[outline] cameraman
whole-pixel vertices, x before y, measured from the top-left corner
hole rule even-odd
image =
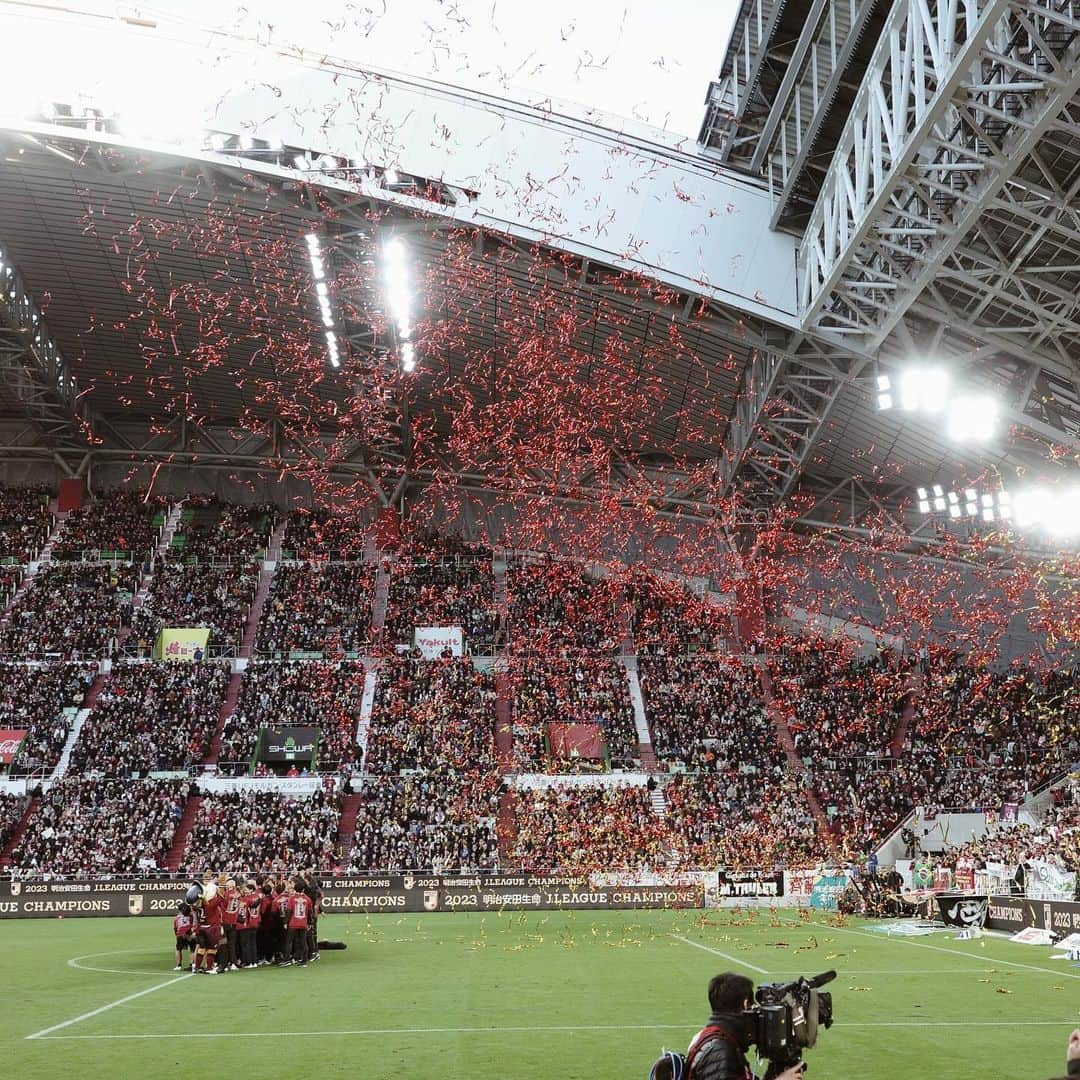
[[[689,1080],[754,1080],[746,1055],[753,1035],[752,1023],[744,1014],[753,1004],[754,984],[748,977],[728,972],[713,977],[707,987],[711,1013],[706,1026],[692,1040],[687,1056]],[[775,1080],[800,1080],[805,1063],[801,1062],[779,1074]]]

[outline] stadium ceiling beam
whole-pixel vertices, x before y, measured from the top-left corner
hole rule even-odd
[[[873,352],[937,275],[1080,88],[1080,49],[1071,15],[1057,10],[1052,0],[897,0],[861,85],[799,250],[799,298],[803,329],[839,332]],[[884,253],[875,240],[888,237],[891,251]]]
[[[0,248],[0,375],[8,395],[54,453],[63,457],[81,453],[89,446],[109,440],[116,445],[130,447],[127,440],[89,406],[17,269]]]
[[[814,449],[845,387],[864,375],[869,362],[868,358],[842,352],[797,334],[788,352],[756,351],[744,373],[733,416],[726,432],[719,462],[721,500],[732,495],[738,478],[740,492],[753,504],[778,504],[791,493],[809,462]]]

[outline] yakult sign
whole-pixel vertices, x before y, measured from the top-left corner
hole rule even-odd
[[[0,729],[0,763],[10,765],[27,731],[26,729]]]
[[[421,653],[424,659],[436,659],[442,656],[445,650],[449,649],[453,656],[460,657],[463,653],[463,633],[461,627],[416,627],[414,631],[414,645]]]

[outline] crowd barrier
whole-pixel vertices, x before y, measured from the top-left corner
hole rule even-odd
[[[377,911],[410,912],[553,910],[703,908],[705,890],[701,883],[596,885],[581,877],[557,877],[522,874],[476,877],[409,874],[374,877],[322,877],[324,914],[351,914]],[[52,881],[32,879],[0,882],[0,918],[112,917],[174,914],[190,883],[184,880],[128,878]]]
[[[812,907],[831,911],[849,879],[845,871],[826,867],[810,870],[721,870],[667,874],[623,874],[557,875],[507,872],[467,876],[399,872],[382,875],[322,876],[326,914],[383,911],[410,912],[717,908],[722,907]],[[190,884],[188,878],[131,876],[102,879],[44,879],[0,880],[0,918],[93,917],[172,915]]]
[[[1060,937],[1080,932],[1080,901],[1034,899],[1016,896],[995,895],[990,897],[985,927],[997,931],[1015,932],[1029,928],[1050,930]]]

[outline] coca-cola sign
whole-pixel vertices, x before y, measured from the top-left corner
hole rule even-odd
[[[0,729],[0,763],[7,765],[11,763],[23,739],[27,733],[27,729]]]

